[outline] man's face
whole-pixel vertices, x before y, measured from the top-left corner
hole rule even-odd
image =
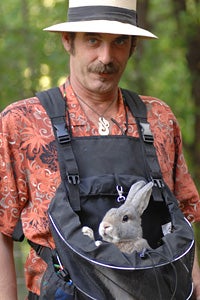
[[[68,34],[63,34],[63,42],[66,49],[70,54],[70,74],[71,80],[74,83],[79,85],[79,87],[86,88],[88,91],[100,94],[108,93],[118,86],[119,81],[129,59],[131,46],[131,37],[126,35],[118,35],[98,33],[76,33],[73,43],[71,41]]]

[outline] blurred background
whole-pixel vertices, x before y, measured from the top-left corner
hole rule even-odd
[[[129,61],[126,71],[121,81],[121,87],[129,88],[140,94],[150,95],[160,98],[170,105],[178,120],[182,131],[185,156],[191,173],[199,190],[200,188],[200,0],[170,0],[166,1],[154,0],[138,0],[139,24],[157,35],[160,39],[154,40],[140,41],[133,56]],[[66,20],[68,0],[8,0],[1,2],[0,11],[0,111],[11,102],[33,96],[35,92],[61,84],[68,74],[68,57],[62,46],[59,34],[43,32],[43,28]],[[15,245],[15,251],[19,290],[19,300],[24,299],[25,293],[23,274],[23,265],[28,249],[26,242]],[[200,228],[196,227],[195,231],[200,245]]]

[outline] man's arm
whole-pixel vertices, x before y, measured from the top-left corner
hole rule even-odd
[[[12,238],[11,238],[0,233],[0,300],[4,300],[6,299],[13,300],[17,300],[17,292],[16,277],[14,261],[13,252],[13,243]]]

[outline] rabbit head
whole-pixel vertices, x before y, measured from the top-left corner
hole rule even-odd
[[[130,190],[127,196],[125,203],[118,208],[113,208],[108,211],[100,224],[99,229],[99,233],[102,237],[104,241],[113,243],[117,243],[123,240],[132,240],[142,238],[141,216],[143,212],[147,207],[149,202],[152,190],[153,183],[151,182],[147,183],[147,184],[143,181],[139,181],[131,186]]]

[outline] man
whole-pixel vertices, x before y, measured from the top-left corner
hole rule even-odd
[[[116,135],[126,135],[138,138],[138,133],[134,117],[124,105],[122,93],[118,86],[119,81],[124,71],[128,60],[135,48],[136,38],[156,38],[153,34],[136,26],[136,1],[117,1],[107,0],[95,1],[91,0],[85,1],[69,0],[68,22],[51,26],[45,30],[55,32],[61,32],[64,47],[70,56],[70,76],[60,88],[63,95],[66,99],[72,133],[74,137]],[[0,134],[0,159],[1,163],[0,176],[1,180],[0,221],[0,266],[0,299],[16,300],[17,296],[13,254],[12,233],[21,215],[24,234],[28,239],[44,246],[55,247],[49,228],[47,209],[61,181],[55,148],[54,137],[47,114],[37,98],[33,97],[10,105],[2,112]],[[155,145],[164,180],[175,194],[186,217],[192,222],[200,222],[200,206],[198,193],[188,172],[182,151],[180,132],[176,119],[168,106],[159,100],[151,97],[141,97],[148,108],[148,117],[155,140]],[[46,265],[35,253],[32,249],[26,263],[25,269],[27,289],[32,293],[29,299],[36,299],[40,292],[40,284]],[[195,299],[200,299],[200,273],[196,258],[193,275]]]

